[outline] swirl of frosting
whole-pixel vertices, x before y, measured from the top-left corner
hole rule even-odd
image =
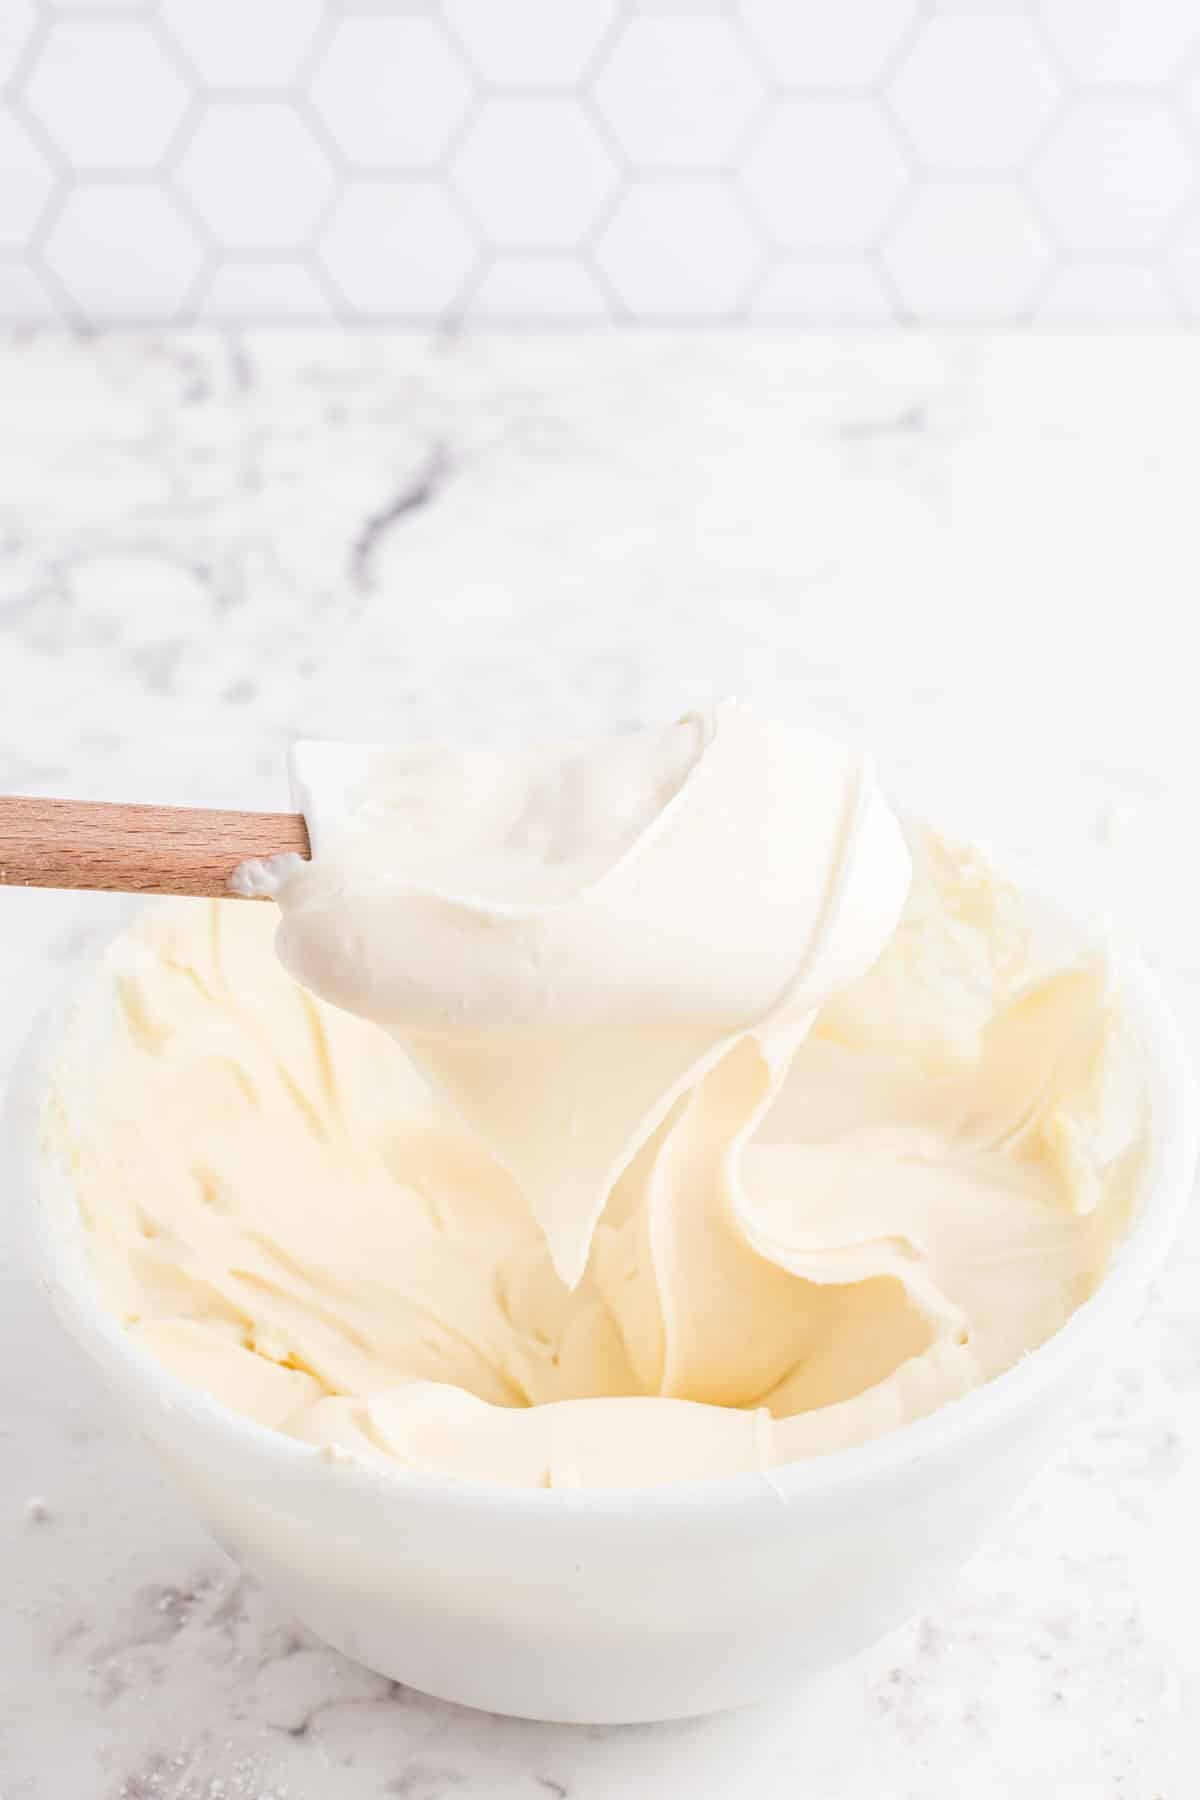
[[[745,1033],[757,1039],[768,1069],[779,1071],[820,1004],[873,963],[900,917],[911,867],[901,830],[881,799],[868,758],[819,733],[787,727],[731,703],[668,726],[595,743],[506,753],[426,747],[380,750],[310,744],[293,750],[294,780],[313,834],[315,858],[282,883],[277,948],[285,967],[312,992],[392,1032],[521,1185],[566,1284],[581,1278],[595,1227],[616,1179],[673,1105]],[[753,1100],[743,1126],[769,1099],[770,1081]]]

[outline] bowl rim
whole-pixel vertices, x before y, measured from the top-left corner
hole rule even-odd
[[[43,1141],[44,1108],[66,1029],[97,977],[106,950],[128,927],[128,919],[67,971],[19,1052],[8,1105],[8,1128],[17,1145],[19,1202],[28,1258],[60,1319],[112,1385],[137,1389],[160,1410],[189,1417],[200,1435],[297,1484],[350,1484],[379,1504],[534,1519],[540,1524],[591,1519],[667,1523],[699,1515],[742,1514],[749,1507],[799,1503],[871,1483],[957,1451],[1030,1407],[1099,1345],[1140,1299],[1163,1263],[1190,1199],[1200,1140],[1196,1086],[1180,1035],[1157,981],[1132,949],[1113,951],[1128,1027],[1144,1058],[1150,1115],[1149,1146],[1134,1216],[1097,1288],[1052,1336],[982,1385],[864,1444],[755,1472],[740,1472],[653,1486],[536,1489],[404,1469],[390,1470],[338,1457],[236,1412],[171,1373],[106,1310],[90,1270],[69,1179]],[[1042,877],[1006,856],[1000,866],[1029,892],[1079,923],[1081,918]]]

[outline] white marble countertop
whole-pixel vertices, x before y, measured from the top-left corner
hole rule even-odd
[[[1200,1050],[1200,959],[1195,928],[1200,771],[1200,340],[1178,336],[467,339],[360,336],[17,338],[0,348],[0,788],[253,806],[284,803],[282,746],[289,731],[519,735],[617,725],[725,691],[870,742],[908,799],[1004,842],[1103,897],[1165,975],[1194,1049]],[[853,1664],[769,1707],[681,1726],[568,1729],[474,1715],[396,1688],[297,1633],[272,1601],[240,1580],[117,1422],[6,1243],[0,1265],[0,1793],[4,1800],[659,1800],[963,1800],[1195,1800],[1200,1736],[1200,1650],[1192,1603],[1200,1573],[1200,1233],[1194,1226],[1067,1447],[932,1611]],[[0,1057],[12,1058],[45,987],[113,918],[102,898],[0,891]]]

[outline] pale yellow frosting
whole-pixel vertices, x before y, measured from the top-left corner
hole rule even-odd
[[[324,1448],[380,1463],[522,1485],[637,1485],[769,1467],[865,1441],[955,1398],[1009,1366],[1056,1330],[1100,1279],[1135,1192],[1144,1134],[1142,1089],[1104,947],[1047,921],[977,852],[919,831],[909,853],[864,759],[827,740],[726,708],[657,733],[518,757],[426,750],[344,754],[321,798],[322,756],[303,766],[316,856],[279,886],[283,970],[272,949],[275,909],[237,901],[156,906],[117,946],[66,1049],[51,1108],[106,1303],[168,1368],[241,1412]]]

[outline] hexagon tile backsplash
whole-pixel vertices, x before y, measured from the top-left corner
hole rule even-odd
[[[826,325],[922,321],[1168,321],[1200,317],[1200,2],[1193,0],[445,0],[0,0],[0,320],[123,323],[189,321],[785,322]]]

